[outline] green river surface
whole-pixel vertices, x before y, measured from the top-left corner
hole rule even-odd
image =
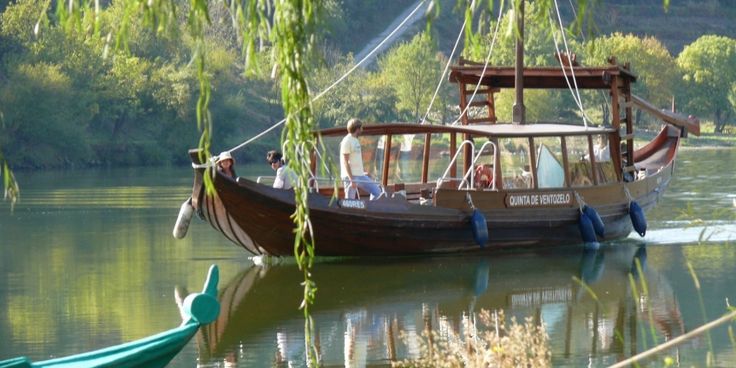
[[[650,229],[645,237],[605,243],[598,252],[584,252],[579,244],[549,250],[488,255],[365,259],[318,259],[312,272],[319,288],[313,311],[323,366],[385,366],[395,359],[413,358],[422,349],[418,336],[429,330],[444,334],[463,330],[463,319],[476,319],[481,310],[503,310],[507,316],[543,322],[547,330],[554,366],[605,366],[689,331],[726,313],[728,302],[736,306],[736,150],[699,150],[680,151],[675,177],[657,208],[647,214]],[[22,188],[22,199],[11,214],[6,203],[0,207],[0,360],[22,355],[38,361],[96,349],[144,337],[177,326],[181,321],[173,299],[176,285],[195,291],[201,289],[208,266],[218,264],[221,272],[219,294],[223,305],[221,319],[200,332],[169,366],[305,367],[302,312],[297,309],[301,300],[300,274],[291,259],[281,259],[266,267],[255,265],[248,255],[195,216],[186,239],[176,241],[171,234],[181,203],[191,194],[191,168],[167,168],[17,172]],[[645,362],[643,366],[662,366],[666,356],[680,366],[704,366],[711,351],[713,366],[736,367],[736,349],[725,324]],[[269,175],[269,167],[238,165],[240,175]],[[644,281],[648,294],[635,297],[629,279],[633,269],[638,290]],[[586,281],[598,302],[573,277]],[[691,265],[699,282],[699,291],[687,266]],[[643,273],[637,272],[635,259],[642,261]]]

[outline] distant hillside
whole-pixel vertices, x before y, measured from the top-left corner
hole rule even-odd
[[[702,35],[713,34],[736,38],[736,0],[704,0],[700,1],[692,0],[682,1],[672,0],[668,12],[664,11],[661,0],[601,0],[596,9],[596,22],[601,34],[608,34],[614,32],[632,33],[639,36],[655,36],[667,47],[673,56],[677,56],[686,45],[694,41]]]
[[[672,55],[676,57],[686,45],[694,41],[702,35],[713,34],[736,38],[736,0],[672,0],[669,9],[665,11],[662,0],[598,0],[594,10],[595,28],[592,35],[607,35],[614,32],[631,33],[640,36],[653,36],[659,39],[669,50]],[[404,0],[389,2],[391,6],[376,7],[375,1],[343,0],[343,15],[347,18],[333,22],[341,24],[330,39],[344,52],[354,52],[364,45],[366,41],[378,33],[406,8],[411,6],[416,2]],[[442,11],[439,19],[435,20],[433,26],[442,51],[449,54],[462,23],[463,15],[455,9],[457,0],[440,0]],[[577,5],[577,0],[559,2],[565,23],[569,25],[574,17],[570,3]],[[425,28],[425,22],[419,22],[407,30],[401,38],[407,40]],[[495,1],[496,7],[501,2]],[[344,33],[347,28],[350,32]]]

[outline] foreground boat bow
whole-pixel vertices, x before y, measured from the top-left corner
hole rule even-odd
[[[74,367],[78,368],[91,367],[164,367],[178,354],[195,334],[201,326],[209,324],[217,319],[221,307],[217,299],[217,287],[219,280],[219,272],[217,266],[213,265],[209,270],[208,276],[202,293],[192,293],[182,301],[179,297],[177,301],[184,322],[178,327],[146,338],[123,344],[94,351],[60,358],[37,362],[33,362],[25,356],[8,360],[0,361],[0,368],[42,367],[46,368],[57,367]]]

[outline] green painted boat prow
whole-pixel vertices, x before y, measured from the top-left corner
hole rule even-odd
[[[51,367],[57,368],[66,367],[164,367],[177,355],[194,335],[200,326],[208,324],[216,320],[219,314],[220,306],[216,298],[219,279],[219,271],[217,265],[212,265],[209,270],[208,276],[202,292],[188,295],[182,303],[179,297],[177,301],[184,321],[179,327],[142,339],[127,343],[90,352],[38,362],[33,362],[25,357],[21,357],[0,361],[0,368]]]

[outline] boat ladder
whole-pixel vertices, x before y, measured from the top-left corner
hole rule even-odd
[[[439,188],[443,182],[453,180],[460,180],[460,183],[457,189],[464,189],[475,190],[475,167],[476,163],[488,146],[493,147],[493,161],[495,167],[496,159],[496,155],[498,151],[496,144],[491,141],[486,142],[482,145],[477,154],[475,152],[475,146],[473,142],[469,140],[464,140],[458,147],[442,176],[437,181],[436,187]],[[468,169],[465,173],[462,178],[452,177],[448,177],[448,175],[460,154],[461,150],[465,145],[469,145],[473,159]],[[491,183],[491,190],[497,191],[495,174]]]

